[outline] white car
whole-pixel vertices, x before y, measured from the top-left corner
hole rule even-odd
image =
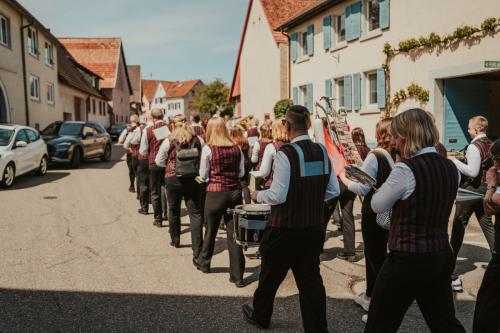
[[[29,127],[17,125],[0,125],[0,184],[6,187],[11,187],[16,177],[35,170],[38,175],[45,175],[47,171],[48,160],[47,145],[36,130]]]

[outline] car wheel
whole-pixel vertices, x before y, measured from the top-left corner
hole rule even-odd
[[[101,158],[102,161],[105,162],[109,162],[111,159],[112,154],[112,150],[111,145],[107,144],[106,144],[103,156]]]
[[[39,176],[44,176],[47,172],[48,164],[48,160],[46,155],[44,155],[41,160],[40,163],[40,165],[36,173]]]
[[[70,163],[70,167],[73,169],[77,169],[80,167],[82,160],[82,152],[81,148],[77,147],[76,147],[73,152],[72,158]]]
[[[13,185],[15,178],[15,167],[13,163],[9,163],[6,167],[3,173],[2,178],[1,184],[5,187],[10,187]]]

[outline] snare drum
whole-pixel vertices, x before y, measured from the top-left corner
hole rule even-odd
[[[272,209],[269,205],[261,204],[246,204],[237,206],[235,209],[229,209],[228,212],[233,215],[234,227],[234,238],[237,243],[245,247],[258,246],[261,242],[263,233],[268,223],[268,218]]]

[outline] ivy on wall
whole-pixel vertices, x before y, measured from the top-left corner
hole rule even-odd
[[[479,27],[466,25],[460,27],[456,29],[452,33],[441,36],[433,32],[428,35],[417,38],[411,38],[399,42],[397,48],[385,42],[383,52],[386,56],[386,60],[382,67],[384,68],[386,76],[386,95],[387,107],[385,112],[385,116],[390,116],[392,112],[396,112],[398,107],[402,103],[408,98],[413,98],[425,105],[429,100],[429,91],[413,83],[405,90],[403,89],[395,93],[394,98],[391,99],[390,90],[390,77],[391,72],[390,63],[393,58],[400,54],[411,54],[422,50],[426,50],[438,48],[446,48],[461,42],[493,35],[500,31],[500,17],[491,17],[485,19]]]

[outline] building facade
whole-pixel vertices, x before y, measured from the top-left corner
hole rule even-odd
[[[130,101],[131,113],[139,115],[142,113],[142,90],[141,69],[141,65],[129,65],[128,70],[130,81],[132,88],[132,94],[130,97]]]
[[[158,86],[161,82],[157,80],[142,80],[142,113],[147,115],[151,112],[153,102]]]
[[[315,104],[324,96],[332,97],[335,110],[345,109],[351,127],[362,127],[369,142],[373,145],[375,124],[385,112],[396,113],[415,106],[423,107],[434,114],[444,142],[448,149],[461,149],[467,142],[467,120],[474,115],[484,115],[490,119],[490,134],[500,133],[500,70],[499,25],[490,33],[479,33],[468,39],[455,41],[435,47],[421,47],[409,52],[401,52],[395,55],[389,64],[390,71],[385,71],[386,56],[383,51],[386,42],[398,50],[401,41],[412,39],[418,40],[423,36],[447,36],[465,25],[480,27],[484,19],[494,16],[500,24],[500,8],[496,0],[483,0],[480,6],[465,0],[417,1],[364,0],[360,1],[321,1],[315,6],[297,15],[280,27],[291,35],[291,89],[294,102],[304,105],[315,113]],[[408,95],[408,88],[428,92],[428,99],[400,98],[400,105],[388,105],[388,96],[393,102],[396,93],[402,90]],[[409,43],[402,43],[403,49]]]
[[[178,82],[161,81],[156,90],[153,100],[152,109],[161,109],[166,116],[169,117],[182,114],[189,118],[191,112],[196,111],[193,104],[196,96],[203,87],[203,82],[200,80],[192,80],[190,81]]]

